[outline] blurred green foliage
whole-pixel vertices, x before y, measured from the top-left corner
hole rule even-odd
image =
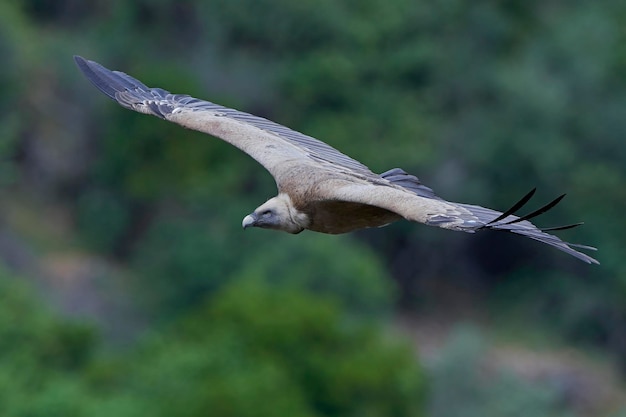
[[[139,248],[134,259],[134,265],[138,273],[135,284],[147,309],[166,317],[192,306],[208,294],[213,293],[227,283],[237,280],[252,280],[280,288],[291,288],[335,298],[351,313],[363,317],[376,317],[391,310],[393,286],[382,266],[368,248],[341,238],[330,242],[319,235],[311,234],[297,237],[299,245],[294,245],[294,236],[287,235],[274,238],[271,246],[267,245],[262,235],[239,243],[228,237],[240,232],[239,220],[234,218],[224,224],[207,222],[205,217],[196,219],[192,212],[183,218],[157,221],[138,244]],[[332,252],[343,253],[341,258],[328,257]],[[248,262],[240,262],[243,255]],[[171,284],[174,276],[176,285]]]
[[[42,308],[33,297],[30,288],[0,269],[0,414],[7,417],[30,416],[82,416],[81,404],[74,404],[70,399],[81,400],[82,388],[78,376],[92,358],[97,341],[94,330],[84,325],[64,322],[51,317],[48,311]]]
[[[229,416],[361,416],[422,416],[424,396],[424,377],[409,346],[381,338],[380,329],[342,320],[340,310],[331,302],[288,289],[281,290],[252,281],[229,286],[216,294],[215,300],[197,309],[169,330],[153,337],[125,361],[116,365],[119,373],[112,377],[108,370],[103,377],[95,373],[91,376],[108,394],[99,408],[102,416],[118,411],[120,396],[131,401],[139,414],[195,416],[205,415],[209,409],[212,415]],[[117,415],[135,415],[131,412]],[[115,386],[110,392],[107,386]]]
[[[184,406],[190,416],[214,408],[216,415],[421,415],[424,375],[404,348],[385,344],[394,337],[362,326],[365,321],[386,319],[398,305],[447,311],[442,292],[468,291],[496,317],[514,315],[565,338],[615,354],[626,365],[626,267],[622,260],[625,234],[626,114],[626,5],[623,1],[493,1],[274,0],[142,1],[16,0],[0,4],[0,197],[14,209],[28,200],[46,222],[55,223],[54,211],[63,211],[72,243],[128,270],[124,285],[157,335],[111,360],[91,357],[100,348],[93,330],[48,317],[9,279],[0,296],[9,297],[0,308],[0,343],[8,352],[0,361],[0,407],[3,415],[120,415],[175,414]],[[276,192],[271,177],[251,159],[219,140],[119,108],[87,84],[71,61],[76,53],[137,77],[147,84],[193,95],[266,117],[324,140],[380,172],[398,166],[417,174],[442,197],[502,209],[536,185],[541,200],[566,192],[571,196],[539,222],[545,226],[585,220],[585,227],[563,233],[564,239],[599,246],[600,267],[590,268],[550,248],[517,238],[490,234],[467,236],[406,224],[339,237],[304,233],[295,237],[259,230],[241,232],[240,219]],[[565,415],[552,395],[501,375],[483,384],[470,366],[480,356],[472,341],[460,341],[433,374],[430,412],[436,416],[465,415]],[[14,255],[20,230],[10,230],[8,205],[0,207],[0,258],[19,271],[37,271],[36,259]],[[499,399],[502,391],[517,393],[505,404]],[[71,408],[65,398],[85,398]]]
[[[155,334],[147,337],[132,351],[114,355],[98,353],[94,329],[59,319],[42,310],[24,285],[2,273],[0,281],[0,412],[5,416],[134,416],[150,414],[156,416],[201,416],[210,411],[213,416],[423,416],[425,377],[408,343],[389,340],[378,326],[345,319],[337,303],[293,289],[280,289],[252,281],[237,281],[216,293],[215,297]]]
[[[507,373],[488,368],[486,342],[479,332],[470,327],[460,327],[453,332],[433,369],[432,388],[433,395],[431,399],[429,416],[436,417],[519,417],[526,416],[549,417],[568,417],[576,415],[567,409],[564,405],[556,383],[549,381],[528,382],[511,373]],[[452,397],[456,401],[449,401]]]

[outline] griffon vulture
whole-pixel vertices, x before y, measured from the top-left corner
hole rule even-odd
[[[554,207],[563,196],[528,214],[520,217],[514,215],[533,195],[534,189],[504,213],[474,205],[450,202],[439,197],[415,177],[398,168],[377,175],[363,164],[349,157],[321,141],[265,119],[185,95],[173,94],[159,88],[150,88],[134,78],[122,72],[108,70],[97,63],[76,56],[75,60],[80,70],[98,89],[125,108],[152,115],[219,138],[233,145],[252,157],[271,173],[277,184],[279,194],[261,205],[243,219],[242,228],[255,227],[279,230],[294,234],[306,229],[322,233],[337,234],[370,227],[379,227],[402,219],[447,229],[472,233],[488,229],[512,232],[553,246],[585,262],[597,264],[597,260],[575,249],[595,250],[591,247],[567,243],[545,231],[567,229],[580,224],[543,229],[538,228],[528,220]]]

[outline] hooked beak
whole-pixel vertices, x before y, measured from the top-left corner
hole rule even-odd
[[[242,226],[244,230],[249,227],[251,227],[255,226],[256,220],[257,220],[255,214],[254,216],[254,213],[246,216],[245,216],[242,222]]]

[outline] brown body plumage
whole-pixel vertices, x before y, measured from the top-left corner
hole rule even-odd
[[[377,175],[364,165],[340,152],[323,142],[265,119],[185,95],[173,94],[159,88],[151,88],[122,72],[111,71],[94,62],[75,57],[78,67],[97,88],[124,107],[161,118],[217,137],[235,146],[252,157],[268,170],[275,179],[279,193],[243,219],[243,227],[260,227],[294,233],[309,230],[332,234],[344,233],[368,227],[378,227],[403,219],[457,231],[472,232],[487,229],[506,231],[525,236],[553,246],[588,263],[598,263],[595,259],[574,248],[595,249],[587,246],[570,244],[545,231],[577,227],[573,225],[541,230],[527,220],[552,208],[562,197],[526,216],[517,217],[513,213],[529,200],[534,190],[504,213],[478,206],[446,201],[437,196],[415,177],[398,168]]]

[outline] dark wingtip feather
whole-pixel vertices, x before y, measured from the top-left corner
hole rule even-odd
[[[581,225],[583,223],[577,223],[568,225],[552,227],[540,229],[528,220],[546,212],[558,204],[564,198],[564,194],[538,209],[522,217],[518,217],[512,214],[524,205],[531,198],[535,191],[534,189],[512,207],[503,213],[483,207],[464,204],[459,205],[470,211],[474,217],[483,223],[480,227],[473,226],[461,229],[465,231],[474,231],[487,229],[507,232],[521,235],[552,246],[589,264],[600,264],[597,260],[590,256],[575,249],[590,250],[594,251],[597,249],[589,246],[569,243],[562,240],[556,236],[545,232],[553,231],[570,229]]]
[[[98,64],[92,61],[89,61],[75,54],[74,59],[78,67],[88,80],[102,92],[115,101],[115,92],[121,91],[113,87],[118,83],[111,83],[110,77],[106,77],[102,67]]]
[[[534,188],[510,208],[496,218],[486,224],[489,225],[496,223],[501,220],[513,214],[526,204],[532,197],[536,193],[536,188]]]
[[[125,73],[118,71],[112,71],[93,61],[88,60],[76,55],[74,59],[78,67],[88,80],[102,92],[112,99],[118,101],[118,94],[129,91],[146,93],[152,90],[141,82]],[[160,89],[156,89],[161,95],[169,93],[167,91]]]
[[[556,236],[545,232],[537,228],[531,223],[527,221],[524,221],[520,223],[510,224],[505,224],[495,227],[494,230],[506,231],[530,238],[537,241],[550,245],[589,264],[599,264],[599,261],[588,255],[577,250],[578,249],[596,251],[597,249],[593,247],[585,245],[570,243],[562,240]]]
[[[570,229],[580,226],[584,224],[584,222],[578,222],[580,223],[576,223],[567,225],[559,226],[544,228],[540,228],[540,230],[544,232],[549,231],[558,231]]]
[[[168,97],[169,92],[160,88],[151,89],[140,81],[123,72],[109,70],[96,62],[85,59],[79,56],[73,56],[78,67],[88,80],[102,92],[110,98],[114,100],[123,107],[144,113],[150,113],[160,118],[165,119],[165,114],[171,113],[172,108],[169,102],[163,103],[159,102]]]
[[[505,224],[510,224],[517,223],[522,221],[531,219],[540,215],[548,211],[558,204],[565,196],[567,194],[563,194],[544,206],[524,216],[518,218],[514,220],[508,222]]]

